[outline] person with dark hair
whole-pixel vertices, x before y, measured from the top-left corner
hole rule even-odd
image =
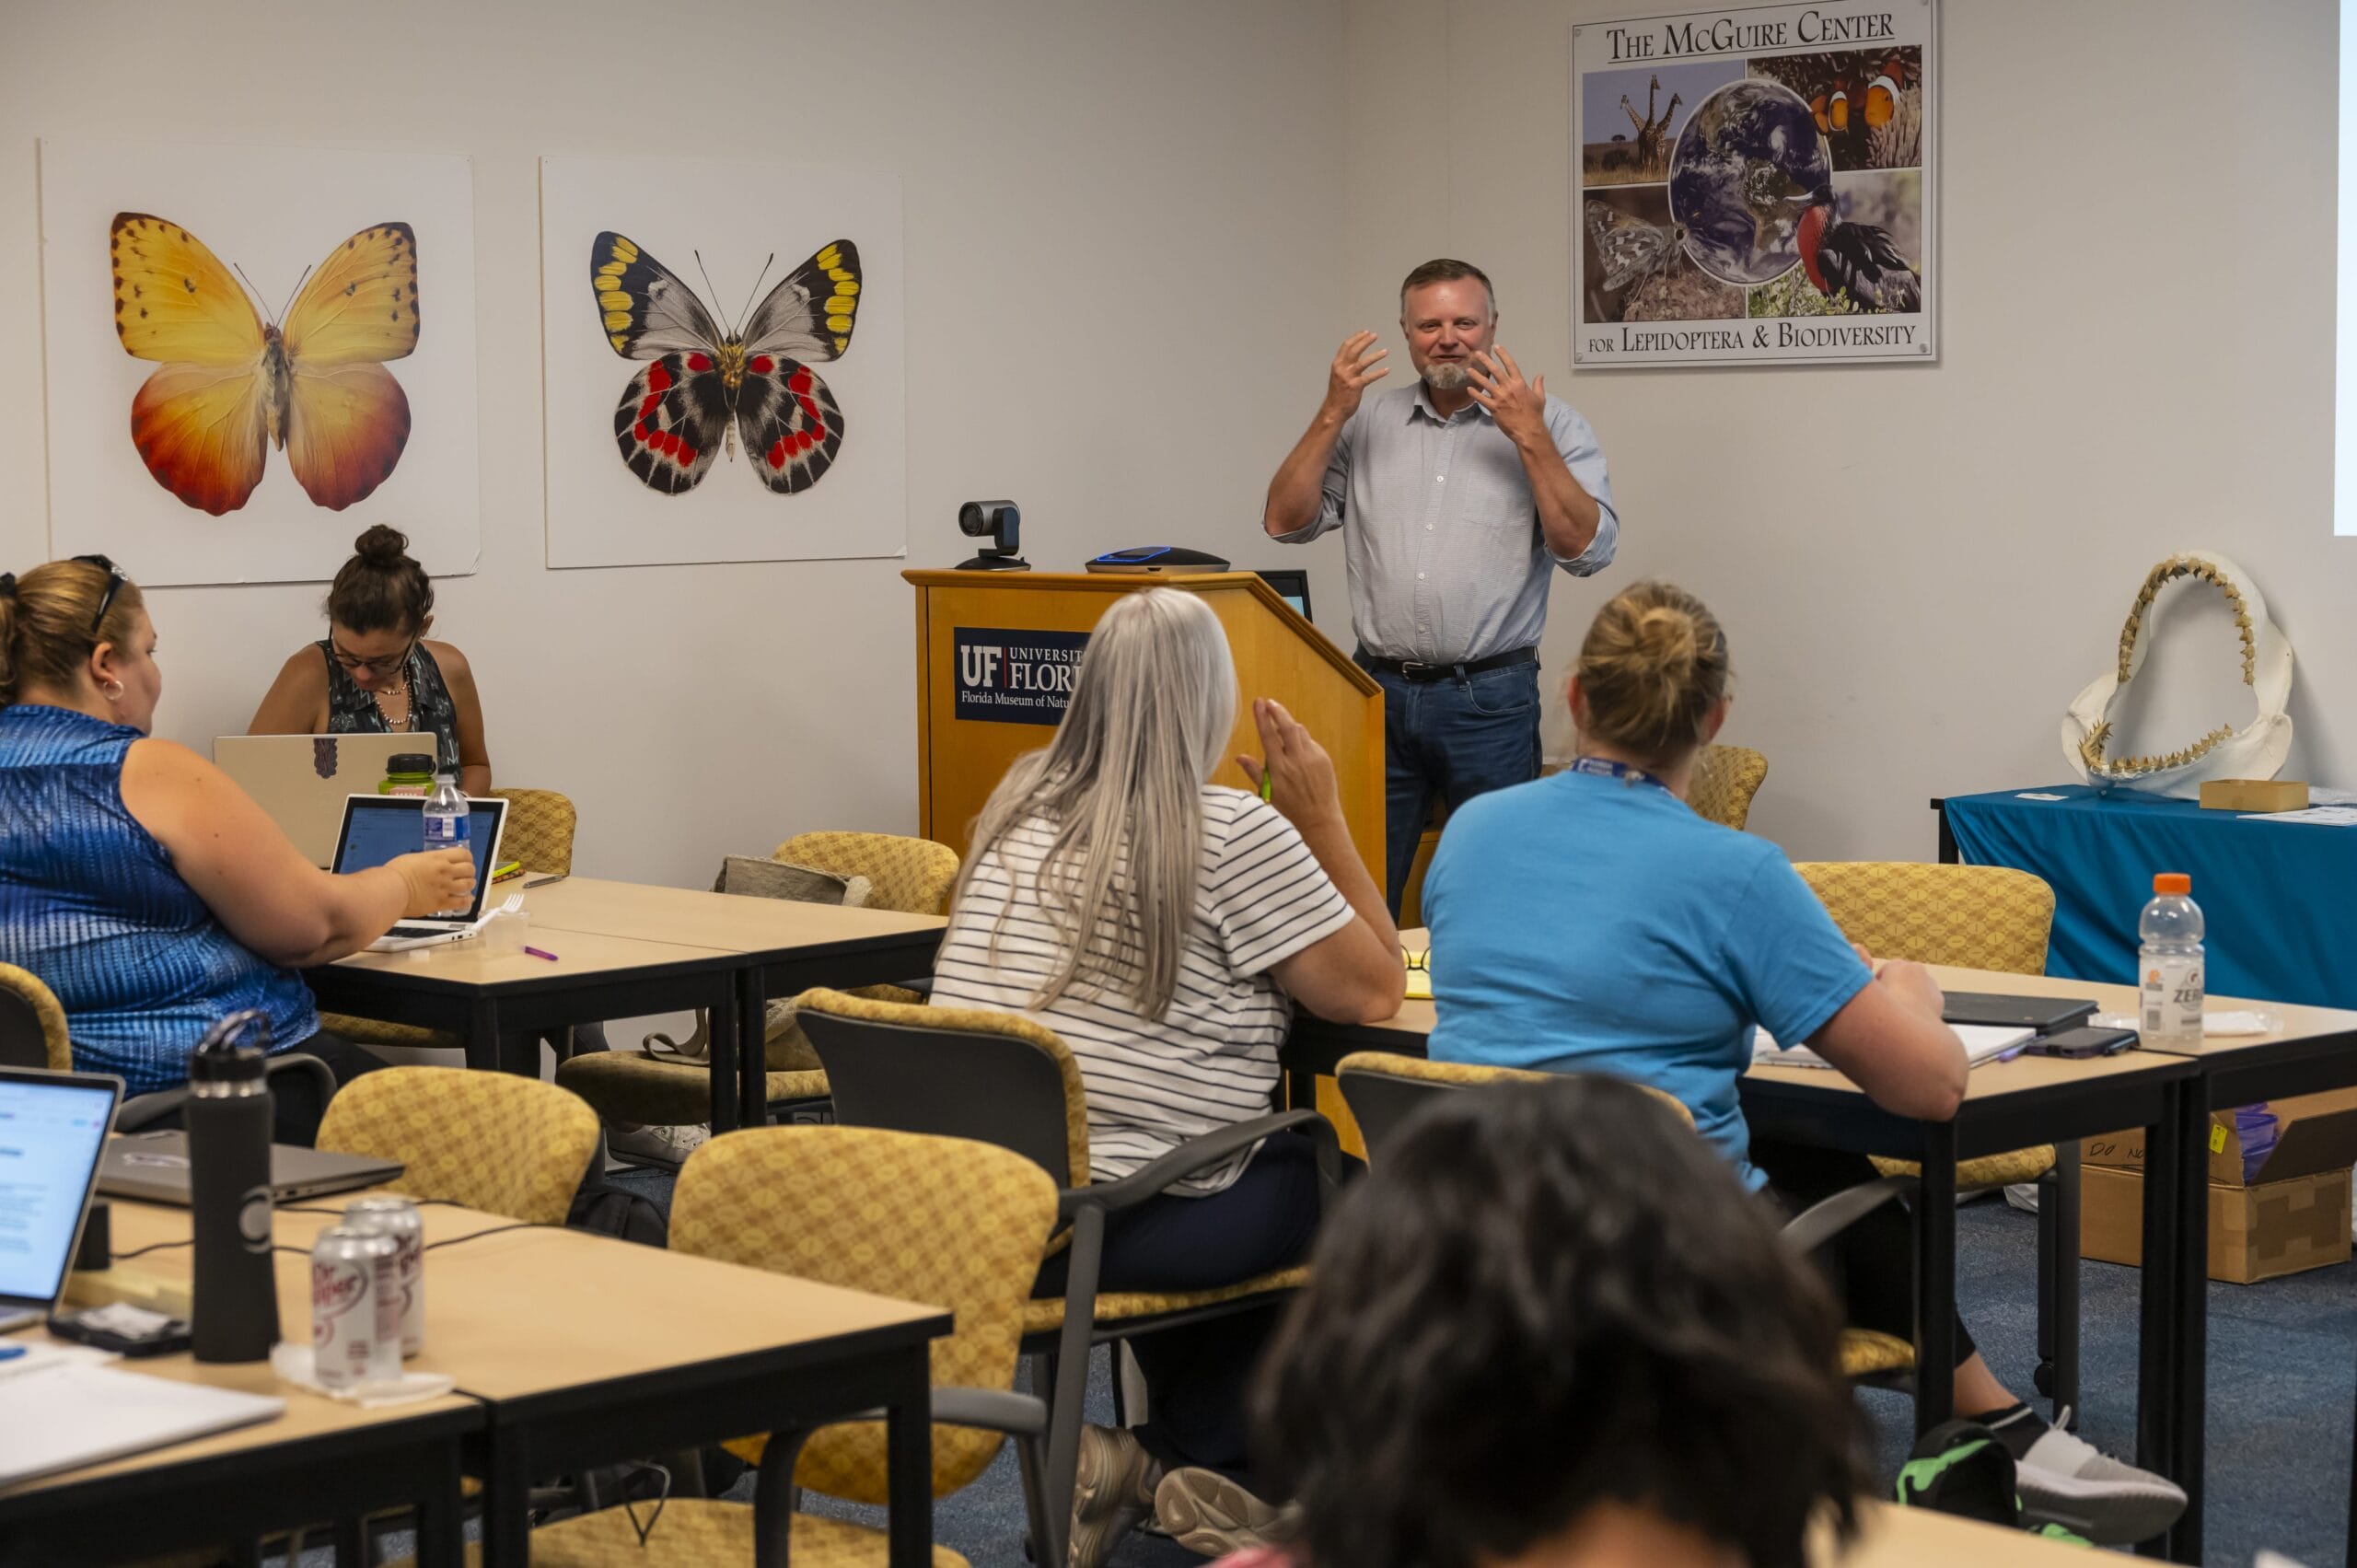
[[[134,1094],[182,1084],[190,1048],[224,1015],[258,1008],[269,1022],[273,1051],[301,1051],[322,1058],[341,1080],[383,1063],[321,1028],[311,995],[296,970],[359,951],[397,922],[462,904],[474,882],[474,863],[463,849],[407,854],[372,870],[335,877],[310,865],[267,814],[209,761],[179,744],[149,738],[162,687],[155,630],[137,586],[102,556],[85,556],[0,576],[0,960],[30,971],[54,991],[65,1013],[76,1067],[119,1074]],[[279,1141],[306,1143],[322,1108],[281,1098]]]
[[[1357,661],[1384,687],[1387,763],[1387,901],[1398,915],[1414,855],[1437,798],[1452,811],[1478,794],[1538,778],[1540,761],[1538,652],[1554,570],[1585,577],[1610,564],[1620,531],[1605,460],[1588,423],[1495,343],[1499,317],[1488,275],[1466,261],[1440,258],[1413,269],[1401,285],[1400,324],[1418,382],[1366,399],[1365,389],[1388,373],[1372,331],[1353,333],[1335,354],[1320,410],[1270,483],[1263,529],[1280,542],[1301,543],[1342,528]]]
[[[1449,1092],[1416,1115],[1327,1222],[1311,1258],[1310,1282],[1287,1310],[1257,1389],[1258,1453],[1295,1502],[1267,1562],[1358,1568],[1804,1568],[1810,1527],[1821,1520],[1845,1534],[1853,1519],[1861,1420],[1839,1371],[1840,1319],[1824,1288],[1782,1243],[1769,1210],[1746,1201],[1732,1170],[1663,1103],[1631,1085],[1600,1077]],[[1180,1528],[1186,1545],[1217,1544],[1217,1536]]]
[[[289,657],[252,718],[249,734],[431,733],[438,767],[458,772],[462,792],[480,796],[493,787],[482,705],[470,666],[462,653],[450,643],[424,640],[433,623],[434,590],[428,573],[409,555],[407,536],[381,523],[366,529],[355,540],[355,554],[336,573],[325,603],[330,636]]]
[[[1876,964],[1847,939],[1774,843],[1703,820],[1686,805],[1699,752],[1726,719],[1732,671],[1726,636],[1711,610],[1680,587],[1651,580],[1628,588],[1600,610],[1584,642],[1568,691],[1579,753],[1567,772],[1483,797],[1452,818],[1423,885],[1438,1023],[1429,1041],[1434,1059],[1629,1077],[1676,1097],[1744,1181],[1795,1210],[1876,1175],[1865,1156],[1752,1140],[1737,1094],[1760,1027],[1783,1045],[1808,1044],[1887,1111],[1928,1121],[1952,1118],[1968,1085],[1964,1049],[1942,1018],[1943,993],[1923,965],[1899,959]],[[1958,1321],[1953,1386],[1956,1413],[1989,1425],[2014,1456],[2027,1517],[2061,1523],[2106,1544],[2141,1541],[2165,1529],[2186,1504],[2184,1493],[2167,1480],[2109,1458],[2061,1426],[2050,1426],[1999,1382]],[[1913,1339],[1910,1222],[1888,1204],[1846,1230],[1830,1252],[1853,1326]]]

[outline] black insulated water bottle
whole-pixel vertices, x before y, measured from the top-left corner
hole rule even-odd
[[[266,1359],[279,1333],[273,1254],[273,1203],[271,1189],[272,1098],[266,1079],[267,1019],[250,1009],[222,1018],[190,1055],[190,1096],[183,1111],[191,1173],[193,1238],[192,1355],[200,1362],[247,1363]]]

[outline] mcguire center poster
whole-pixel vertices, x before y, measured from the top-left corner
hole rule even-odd
[[[1583,24],[1573,31],[1574,360],[1581,367],[1935,358],[1934,0],[1825,0]]]

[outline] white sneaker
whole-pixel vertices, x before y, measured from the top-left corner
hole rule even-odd
[[[711,1138],[708,1125],[656,1126],[610,1122],[607,1127],[608,1152],[614,1157],[630,1164],[656,1167],[676,1171],[692,1153]]]
[[[2058,1424],[2040,1436],[2016,1465],[2016,1486],[2026,1525],[2059,1523],[2099,1545],[2129,1545],[2154,1538],[2175,1522],[2188,1504],[2185,1493],[2166,1479],[2113,1458]]]
[[[1120,1540],[1155,1505],[1155,1462],[1130,1429],[1088,1424],[1080,1432],[1068,1554],[1069,1568],[1101,1568]]]
[[[2039,1187],[2035,1181],[2007,1185],[2003,1191],[2006,1203],[2015,1209],[2035,1214],[2039,1211]]]

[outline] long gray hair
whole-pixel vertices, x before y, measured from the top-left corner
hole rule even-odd
[[[1015,761],[977,819],[955,897],[961,901],[982,860],[1014,830],[1031,819],[1042,819],[1052,838],[1030,889],[1016,885],[1009,865],[1010,897],[990,935],[993,962],[1007,908],[1030,900],[1057,933],[1058,965],[1028,1005],[1044,1009],[1070,991],[1124,995],[1151,1019],[1166,1016],[1177,988],[1184,944],[1193,922],[1202,846],[1201,788],[1219,764],[1235,723],[1238,691],[1225,628],[1199,597],[1165,587],[1121,596],[1101,618],[1081,659],[1067,710],[1050,745]]]

